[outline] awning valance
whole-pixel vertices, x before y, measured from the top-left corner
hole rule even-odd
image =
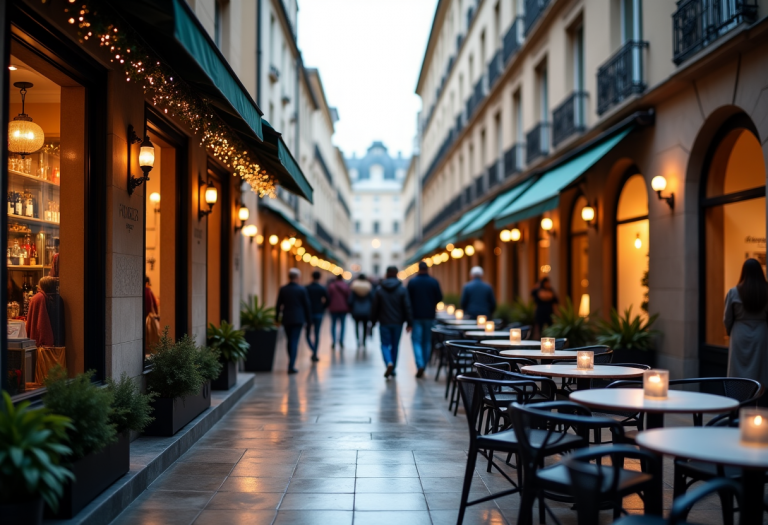
[[[297,234],[299,234],[305,238],[307,243],[316,253],[315,255],[321,256],[325,254],[325,248],[315,236],[309,232],[307,228],[289,215],[281,210],[266,203],[269,202],[265,199],[259,203],[259,208],[266,210],[280,218],[295,230]]]
[[[456,235],[485,208],[486,204],[484,203],[468,211],[456,222],[449,225],[446,229],[432,237],[426,242],[422,246],[407,262],[407,264],[412,264],[422,259],[429,254],[445,247],[448,243],[452,243],[457,241]]]
[[[475,236],[481,235],[485,226],[495,218],[497,214],[504,210],[530,186],[530,181],[526,181],[521,184],[505,192],[500,195],[483,209],[482,213],[478,214],[460,233],[459,238],[463,239]]]

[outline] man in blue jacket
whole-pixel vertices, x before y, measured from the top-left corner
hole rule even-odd
[[[282,323],[285,330],[289,357],[288,375],[297,373],[295,365],[301,333],[303,326],[311,321],[311,308],[308,294],[305,288],[298,283],[302,272],[296,268],[290,268],[289,273],[289,283],[280,288],[275,309],[276,313],[276,323]]]
[[[439,282],[428,274],[428,267],[425,261],[420,261],[418,274],[409,281],[407,288],[412,307],[413,315],[412,333],[411,333],[413,349],[417,368],[416,378],[423,377],[426,365],[429,361],[431,352],[431,331],[434,325],[436,306],[443,298]]]
[[[484,315],[490,318],[494,313],[496,309],[496,301],[492,286],[482,281],[483,273],[483,269],[478,266],[474,266],[470,271],[471,280],[463,287],[461,299],[461,307],[466,318],[474,318],[480,315]]]

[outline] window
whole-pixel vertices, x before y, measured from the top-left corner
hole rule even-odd
[[[370,166],[369,172],[370,174],[370,179],[375,181],[379,181],[384,179],[384,167],[379,164],[375,164]]]
[[[276,22],[274,16],[270,14],[269,31],[269,52],[270,66],[275,66],[275,62],[274,51],[276,46],[275,43],[275,26]],[[272,120],[272,115],[270,112],[270,120]]]
[[[214,5],[214,41],[217,47],[221,50],[222,44],[222,8],[221,4],[219,0],[215,0]]]
[[[394,221],[393,224],[392,230],[395,234],[399,233],[399,221]]]
[[[588,224],[582,219],[581,211],[588,203],[584,196],[580,196],[576,201],[572,212],[570,230],[571,241],[570,248],[571,269],[570,274],[570,294],[574,307],[579,309],[580,315],[589,314],[590,301],[588,288],[589,284],[589,257]]]
[[[632,307],[633,314],[642,315],[647,308],[647,286],[645,282],[648,269],[649,229],[647,188],[644,177],[636,171],[625,182],[618,201],[616,220],[616,307],[619,312],[624,312],[628,307]]]
[[[355,221],[354,225],[355,231],[355,233],[360,233],[361,229],[361,226],[360,221]]]
[[[380,226],[378,221],[373,221],[372,226],[372,230],[374,234],[378,234],[380,229]]]
[[[372,272],[374,276],[379,277],[380,271],[380,265],[378,264],[373,264],[372,268],[373,268]]]

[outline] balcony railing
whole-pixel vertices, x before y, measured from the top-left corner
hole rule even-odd
[[[504,64],[502,60],[502,51],[498,50],[491,60],[488,65],[488,72],[487,76],[488,80],[488,89],[492,88],[497,79],[501,76],[503,69]]]
[[[507,64],[512,57],[517,53],[523,41],[523,27],[524,21],[523,17],[518,16],[513,23],[505,35],[503,42],[503,63]]]
[[[462,206],[466,206],[469,205],[472,201],[472,186],[470,183],[470,185],[466,187],[463,193],[464,193],[462,201]]]
[[[558,107],[553,110],[552,142],[554,147],[573,134],[585,131],[585,122],[587,93],[583,92],[574,92]]]
[[[504,177],[507,178],[522,171],[523,159],[522,160],[523,152],[523,144],[517,143],[504,153]]]
[[[598,97],[597,106],[597,114],[602,114],[610,108],[632,95],[644,91],[646,87],[644,80],[643,59],[642,51],[648,47],[648,43],[640,41],[629,41],[598,69],[597,76]]]
[[[549,130],[550,124],[547,122],[541,122],[532,129],[526,134],[526,158],[528,163],[532,162],[540,157],[548,155],[549,149]]]
[[[682,0],[677,3],[677,10],[673,15],[674,54],[673,59],[676,64],[680,64],[688,58],[743,22],[753,22],[757,15],[757,4],[755,0]]]
[[[485,78],[483,75],[478,81],[475,85],[472,93],[467,100],[466,105],[466,118],[470,119],[474,113],[474,112],[477,107],[482,101],[485,95]]]
[[[316,229],[316,235],[321,239],[331,245],[334,245],[334,239],[332,235],[326,230],[322,226],[319,222],[315,222]]]
[[[503,158],[498,160],[488,168],[488,189],[492,188],[499,183],[501,179],[500,176],[502,165],[503,159]]]
[[[550,0],[525,0],[525,28],[524,32],[526,36],[528,35],[530,30],[547,6]]]
[[[475,179],[474,186],[474,198],[476,199],[485,194],[485,179],[484,175],[480,175]]]

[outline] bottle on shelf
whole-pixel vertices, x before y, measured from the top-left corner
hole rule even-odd
[[[28,190],[25,190],[25,216],[30,217],[34,217],[34,206],[32,193]]]
[[[32,241],[31,240],[30,257],[30,265],[36,265],[41,264],[41,263],[38,258],[38,254],[36,246],[36,242]]]
[[[14,212],[16,216],[17,215],[22,216],[23,214],[23,205],[22,201],[21,194],[17,192],[15,192],[14,202],[15,208]]]
[[[14,192],[10,191],[8,193],[7,202],[8,208],[7,212],[9,215],[13,215],[15,211],[14,196]]]
[[[29,302],[34,292],[32,291],[31,280],[28,274],[24,274],[23,281],[22,289],[23,303],[23,315],[26,316],[28,315],[29,307]],[[30,295],[30,290],[32,292]]]

